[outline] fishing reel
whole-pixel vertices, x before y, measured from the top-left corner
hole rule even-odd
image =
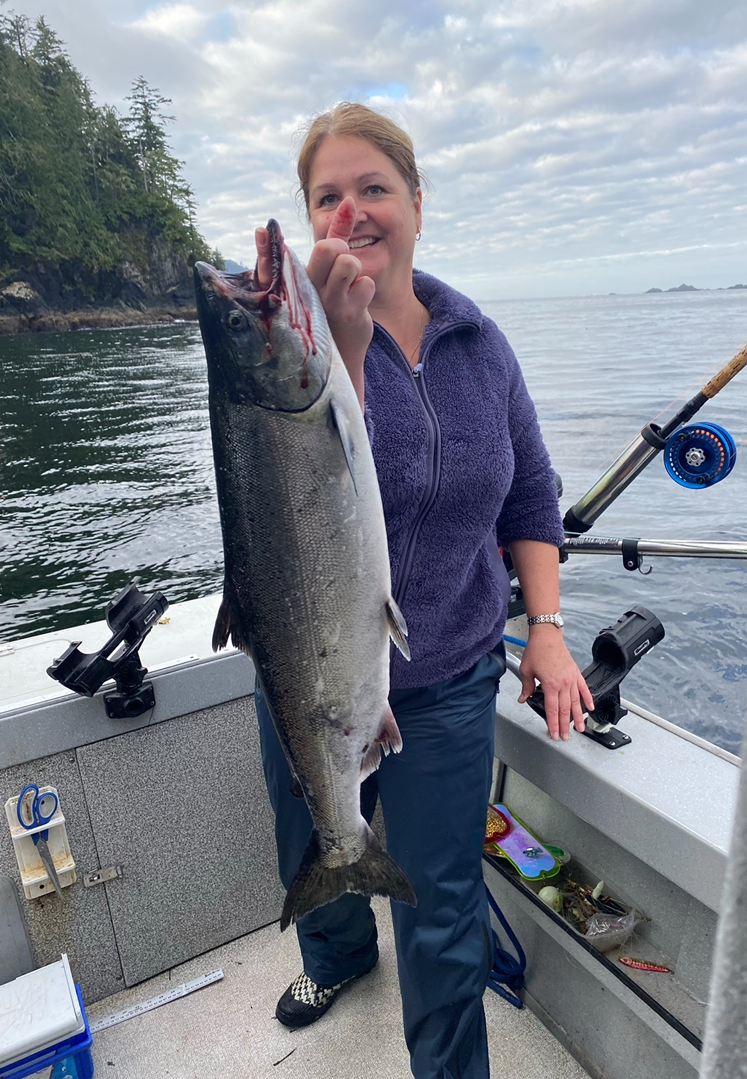
[[[49,676],[80,695],[92,698],[105,682],[114,679],[117,691],[106,693],[104,699],[107,716],[117,719],[135,719],[155,706],[155,696],[152,683],[143,681],[147,671],[140,663],[139,648],[154,625],[167,609],[170,604],[160,591],[149,597],[143,595],[135,585],[131,583],[106,608],[106,620],[113,634],[110,639],[97,653],[85,654],[78,649],[81,642],[72,642],[62,656],[55,660],[47,670]]]
[[[706,488],[726,478],[732,470],[736,461],[737,448],[732,436],[720,425],[703,422],[682,427],[669,438],[664,449],[664,461],[667,472],[680,485],[693,489]]]

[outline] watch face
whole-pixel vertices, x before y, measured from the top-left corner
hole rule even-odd
[[[562,628],[564,625],[564,619],[562,614],[558,613],[554,616],[553,620],[558,627]]]

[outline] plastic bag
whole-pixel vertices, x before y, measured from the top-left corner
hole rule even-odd
[[[635,927],[642,919],[641,915],[634,910],[630,910],[625,916],[617,916],[600,912],[593,915],[587,920],[585,938],[596,948],[602,952],[607,952],[625,943],[631,936]]]

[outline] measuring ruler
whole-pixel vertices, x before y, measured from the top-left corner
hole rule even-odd
[[[149,1000],[132,1005],[120,1011],[101,1017],[90,1022],[90,1030],[94,1033],[119,1024],[191,993],[223,978],[224,974],[222,969],[218,969],[212,972],[198,977],[188,982],[168,990]]]

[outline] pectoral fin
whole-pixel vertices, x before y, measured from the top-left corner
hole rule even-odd
[[[343,408],[332,399],[330,403],[330,407],[333,424],[338,433],[348,468],[356,494],[358,494],[354,466],[355,449],[348,420]]]
[[[389,598],[385,606],[390,635],[396,646],[408,662],[411,658],[411,652],[407,641],[408,631],[405,620],[399,608],[393,599]]]

